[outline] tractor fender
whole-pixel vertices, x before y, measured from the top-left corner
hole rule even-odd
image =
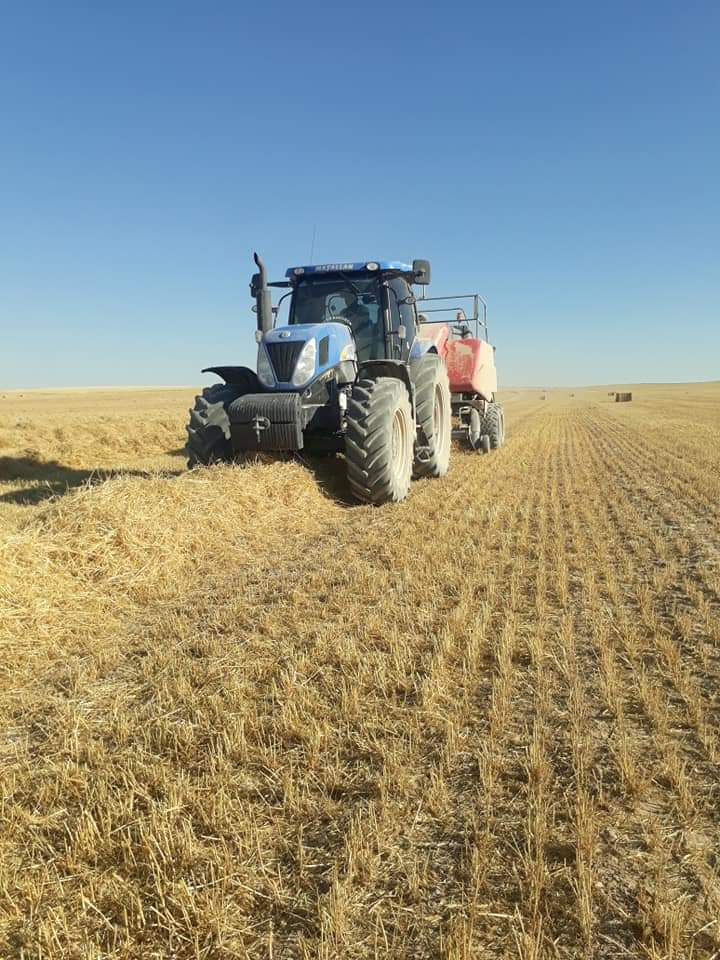
[[[410,351],[409,360],[411,363],[416,360],[430,353],[438,354],[439,352],[435,343],[428,339],[417,338],[414,342]]]
[[[430,323],[422,322],[418,329],[418,334],[411,351],[411,360],[421,356],[428,352],[435,352],[444,358],[447,354],[450,341],[450,324],[446,322],[438,323]]]
[[[400,380],[407,388],[414,417],[415,411],[414,386],[407,363],[398,360],[384,359],[365,361],[359,365],[358,378],[368,377],[374,379],[381,377],[390,377]]]
[[[215,373],[224,380],[226,384],[246,386],[252,384],[257,384],[257,389],[253,392],[261,392],[262,388],[257,378],[256,373],[249,368],[244,366],[214,366],[202,369],[201,373]]]

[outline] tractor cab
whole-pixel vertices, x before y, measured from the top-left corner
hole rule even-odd
[[[293,267],[286,271],[286,285],[293,289],[287,326],[341,323],[348,327],[356,348],[356,359],[358,363],[376,360],[407,360],[417,334],[417,315],[411,285],[418,282],[429,282],[429,264],[425,261],[415,261],[411,264],[394,261],[367,261],[362,262]]]

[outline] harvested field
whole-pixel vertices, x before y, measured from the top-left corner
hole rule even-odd
[[[415,483],[408,503],[376,509],[347,502],[339,470],[289,462],[184,472],[180,448],[191,390],[5,394],[0,400],[0,626],[3,670],[0,682],[0,956],[11,958],[274,958],[677,958],[720,957],[720,384],[663,386],[611,385],[634,391],[632,404],[616,404],[608,389],[507,392],[508,445],[486,458],[455,448],[448,478]]]

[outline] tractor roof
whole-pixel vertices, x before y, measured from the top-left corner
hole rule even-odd
[[[286,277],[291,278],[305,275],[324,274],[341,272],[350,273],[381,271],[395,271],[412,274],[414,269],[411,264],[398,261],[372,260],[370,261],[334,263],[328,264],[291,267],[286,272]]]

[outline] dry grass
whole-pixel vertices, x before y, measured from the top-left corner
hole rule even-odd
[[[0,956],[11,958],[449,958],[708,958],[720,956],[720,386],[633,387],[634,402],[617,406],[604,390],[514,392],[505,397],[511,433],[506,448],[486,458],[456,450],[448,479],[416,483],[409,503],[379,510],[346,505],[328,469],[318,476],[296,462],[182,472],[182,426],[191,391],[6,395],[0,401],[0,626],[4,669],[0,689]]]

